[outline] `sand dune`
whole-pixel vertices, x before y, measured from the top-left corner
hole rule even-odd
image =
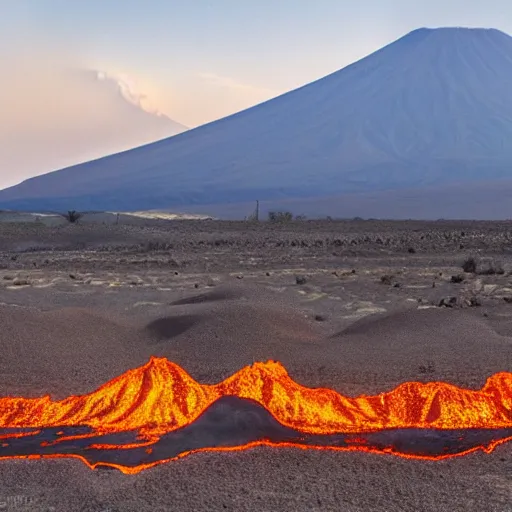
[[[512,363],[512,338],[504,335],[505,324],[501,324],[499,335],[484,317],[465,312],[437,309],[417,310],[384,315],[371,315],[332,335],[320,324],[308,317],[292,303],[282,304],[283,297],[240,287],[193,295],[168,305],[168,314],[147,320],[126,317],[88,308],[67,308],[46,312],[25,308],[0,306],[0,321],[3,327],[0,341],[2,354],[0,379],[3,389],[13,394],[17,389],[30,397],[44,392],[57,396],[88,392],[127,370],[145,363],[152,356],[165,357],[185,367],[194,377],[207,382],[215,382],[256,361],[280,360],[295,378],[309,386],[322,385],[347,393],[374,393],[408,380],[443,380],[462,386],[481,387],[490,374],[510,370]]]

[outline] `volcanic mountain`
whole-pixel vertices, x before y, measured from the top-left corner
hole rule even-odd
[[[261,200],[309,198],[364,193],[400,193],[407,189],[419,191],[461,184],[478,187],[480,183],[512,179],[512,37],[495,29],[438,28],[414,31],[359,61],[315,82],[239,113],[158,142],[35,178],[0,192],[0,206],[10,208],[137,209],[164,208]]]

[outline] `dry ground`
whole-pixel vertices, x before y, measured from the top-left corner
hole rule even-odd
[[[47,393],[56,398],[88,392],[130,368],[146,363],[150,355],[164,356],[180,364],[200,382],[216,382],[255,360],[279,359],[296,380],[308,386],[326,386],[348,395],[386,391],[407,380],[442,380],[478,389],[492,373],[512,370],[512,223],[454,222],[302,222],[280,225],[209,221],[152,222],[144,226],[70,225],[52,228],[28,224],[0,224],[0,381],[3,395],[40,396]],[[490,455],[478,454],[442,462],[425,462],[357,453],[318,452],[287,449],[260,449],[224,454],[203,453],[131,476],[108,470],[91,471],[77,461],[0,461],[0,506],[4,501],[8,510],[109,511],[219,510],[474,511],[512,511],[512,446],[504,445]],[[477,258],[477,272],[463,272],[460,264],[470,256]]]

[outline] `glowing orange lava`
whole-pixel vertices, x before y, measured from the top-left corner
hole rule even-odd
[[[222,382],[214,385],[203,385],[197,382],[179,366],[163,358],[153,357],[146,365],[126,372],[89,394],[69,397],[60,401],[52,401],[49,396],[34,399],[13,397],[0,397],[0,428],[25,428],[40,429],[52,427],[87,426],[101,434],[137,431],[140,439],[148,445],[157,440],[163,435],[192,423],[214,402],[223,396],[234,396],[255,401],[268,410],[277,421],[283,425],[308,434],[365,433],[389,429],[414,428],[427,429],[489,429],[512,428],[512,373],[498,373],[489,378],[481,390],[469,390],[441,382],[422,383],[416,382],[405,383],[388,392],[373,396],[346,397],[332,390],[323,388],[313,389],[302,386],[292,380],[283,366],[279,362],[256,363],[239,371]],[[357,449],[364,451],[364,447],[358,445]],[[116,449],[106,445],[103,449]]]

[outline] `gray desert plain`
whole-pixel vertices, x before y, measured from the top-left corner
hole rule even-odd
[[[476,390],[493,374],[510,370],[512,362],[512,222],[452,221],[297,221],[280,223],[203,220],[147,220],[144,225],[85,223],[54,225],[6,222],[0,224],[0,295],[1,337],[0,381],[2,396],[36,398],[49,394],[53,400],[88,393],[127,371],[145,364],[152,355],[176,362],[201,384],[215,384],[256,361],[280,360],[295,381],[305,386],[331,388],[346,396],[381,393],[405,382],[441,381]],[[201,452],[129,475],[105,466],[93,470],[77,459],[0,460],[0,500],[7,510],[68,511],[311,511],[512,511],[512,443],[505,443],[490,453],[478,452],[444,460],[411,460],[394,455],[262,446],[234,452]],[[473,257],[476,265],[462,265]]]

